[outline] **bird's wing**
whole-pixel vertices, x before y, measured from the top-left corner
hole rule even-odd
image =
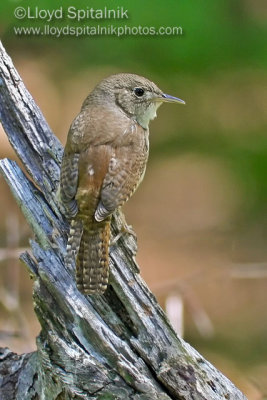
[[[105,168],[106,161],[109,156],[110,148],[109,144],[112,143],[121,131],[121,127],[119,119],[114,118],[113,111],[104,107],[91,107],[90,112],[85,109],[80,112],[71,125],[68,135],[67,143],[64,152],[61,169],[60,182],[60,189],[59,193],[60,199],[65,209],[66,216],[69,218],[74,218],[78,211],[77,198],[77,191],[82,191],[90,197],[90,192],[100,190],[102,183],[107,172],[108,164]],[[106,121],[112,122],[110,128],[106,129]]]
[[[100,194],[100,199],[95,214],[95,219],[98,221],[102,221],[114,212],[117,208],[122,206],[131,196],[137,188],[143,177],[145,170],[148,153],[142,152],[134,152],[131,146],[114,148],[114,155],[111,157],[108,171],[104,179]]]

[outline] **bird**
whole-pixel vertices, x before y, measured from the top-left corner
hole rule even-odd
[[[70,223],[65,262],[70,265],[74,257],[76,268],[76,284],[79,291],[85,295],[101,295],[107,290],[109,277],[109,250],[111,234],[111,218],[113,213],[124,205],[136,190],[144,177],[149,151],[149,122],[157,116],[157,110],[161,104],[166,102],[186,104],[183,100],[164,93],[155,83],[139,75],[126,73],[112,75],[100,81],[83,102],[80,112],[70,126],[65,147],[60,171],[59,192],[59,198],[66,217]]]

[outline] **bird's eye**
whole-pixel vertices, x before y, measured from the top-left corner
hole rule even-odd
[[[143,90],[145,89],[141,88],[138,87],[134,89],[134,92],[136,96],[141,97],[143,96],[145,91]]]

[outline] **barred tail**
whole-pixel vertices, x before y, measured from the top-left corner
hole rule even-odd
[[[79,245],[79,249],[76,258],[76,281],[78,289],[85,294],[100,294],[104,293],[107,287],[109,274],[109,252],[110,230],[110,218],[100,222],[90,221],[83,221],[83,229]]]
[[[65,258],[65,262],[67,266],[70,266],[75,262],[80,244],[83,231],[83,225],[82,220],[77,218],[72,220],[71,219],[69,236],[68,237],[67,250]]]

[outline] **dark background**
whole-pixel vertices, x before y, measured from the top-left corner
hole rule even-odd
[[[150,159],[145,179],[138,191],[125,208],[127,220],[137,232],[139,248],[137,259],[143,276],[164,307],[167,298],[172,294],[181,296],[184,304],[184,337],[227,375],[253,400],[261,399],[267,391],[267,320],[266,304],[267,296],[266,224],[267,164],[266,113],[266,11],[263,0],[207,1],[202,3],[169,0],[168,2],[136,0],[84,1],[13,1],[3,0],[0,5],[0,37],[28,88],[39,105],[56,135],[65,143],[68,128],[88,93],[100,79],[115,72],[128,72],[140,74],[152,80],[166,92],[186,100],[186,106],[164,105],[159,110],[157,120],[150,124]],[[0,215],[0,266],[1,270],[0,311],[0,345],[7,345],[19,352],[34,349],[39,327],[32,310],[31,283],[23,266],[16,262],[16,248],[28,246],[28,239],[31,235],[4,182],[0,179],[1,200]],[[181,26],[184,34],[177,36],[74,37],[16,36],[13,27],[42,26],[47,22],[40,20],[18,20],[13,15],[16,6],[30,6],[46,9],[73,6],[80,8],[92,7],[96,8],[124,6],[128,10],[129,20],[97,21],[102,26],[113,25],[146,26]],[[0,156],[16,158],[8,143],[4,133],[0,130]],[[80,25],[74,22],[63,20],[50,23],[58,27],[68,24]],[[13,251],[13,256],[7,259],[3,252],[7,247]],[[80,22],[81,26],[96,22],[89,20]]]

